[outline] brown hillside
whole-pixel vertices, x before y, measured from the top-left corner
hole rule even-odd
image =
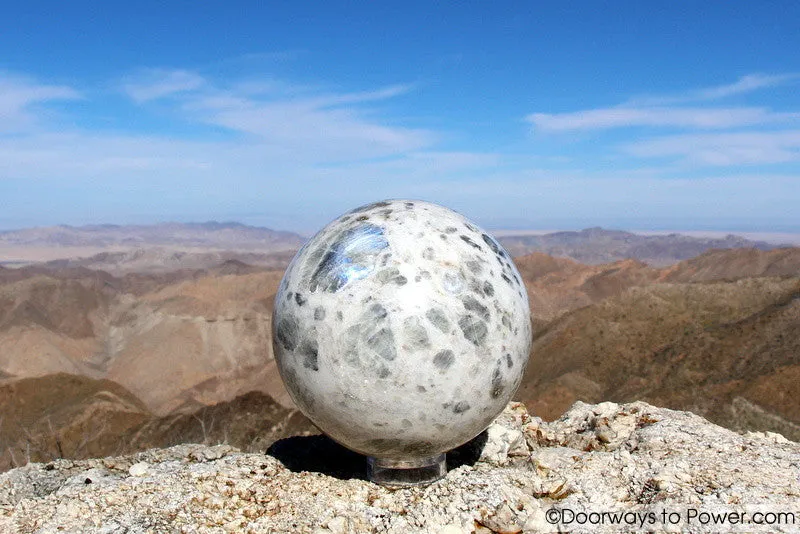
[[[41,376],[59,372],[109,378],[125,386],[157,413],[165,414],[177,409],[194,409],[200,406],[228,400],[249,391],[262,391],[289,405],[288,397],[275,370],[271,349],[271,304],[282,273],[262,271],[237,262],[227,262],[209,271],[183,271],[166,275],[131,275],[120,278],[83,269],[70,269],[65,272],[31,267],[17,270],[0,285],[0,378],[5,380]]]
[[[800,439],[800,382],[794,380],[800,368],[800,279],[759,278],[712,284],[662,284],[633,288],[620,295],[572,312],[552,323],[537,335],[530,363],[518,395],[536,413],[546,418],[555,417],[576,400],[593,402],[639,399],[679,409],[689,409],[733,428],[760,428],[783,432],[794,439]],[[753,413],[759,410],[772,417],[761,417],[762,423],[753,422]]]
[[[201,407],[193,412],[154,418],[143,425],[128,437],[130,450],[144,450],[155,447],[160,448],[185,443],[205,443],[209,444],[226,443],[249,452],[264,452],[275,441],[287,436],[315,434],[319,432],[313,425],[299,410],[286,408],[261,392],[252,391],[229,401]]]
[[[661,276],[661,280],[668,282],[704,282],[730,280],[752,277],[800,277],[800,248],[793,248],[781,248],[768,251],[747,248],[728,250],[712,250],[692,259],[680,263],[671,268],[665,269]]]
[[[154,415],[133,395],[123,387],[109,380],[96,380],[86,377],[63,374],[56,374],[43,377],[20,380],[0,387],[0,472],[32,461],[46,462],[59,458],[76,459],[119,455],[156,447],[165,447],[182,443],[229,444],[250,452],[263,452],[275,440],[291,435],[317,433],[315,427],[298,411],[281,406],[268,396],[258,392],[252,392],[223,403],[203,407],[194,412],[160,417]]]
[[[108,347],[107,376],[129,388],[156,413],[166,414],[183,407],[194,407],[226,400],[253,390],[260,390],[288,404],[288,398],[277,375],[272,357],[271,338],[271,305],[282,274],[273,272],[240,275],[208,276],[196,280],[179,282],[116,307],[110,319],[110,329],[117,343]]]
[[[92,280],[59,280],[43,276],[34,276],[29,278],[6,284],[0,285],[0,331],[9,329],[15,326],[26,326],[35,325],[77,339],[94,336],[93,316],[107,308],[108,298],[102,291],[102,285]]]
[[[678,408],[695,410],[735,428],[771,428],[793,436],[800,396],[795,364],[797,331],[795,288],[800,278],[800,249],[744,250],[714,251],[662,271],[633,260],[590,266],[537,253],[515,259],[528,288],[535,325],[534,353],[520,395],[539,414],[547,417],[563,412],[576,398],[588,401],[645,399]],[[56,270],[39,267],[0,270],[0,383],[61,372],[114,380],[141,401],[150,413],[162,416],[191,413],[257,390],[287,407],[292,406],[276,371],[271,348],[271,311],[281,274],[231,260],[211,269],[118,277],[84,268]]]
[[[61,373],[38,378],[20,380],[0,387],[0,412],[2,419],[0,430],[0,471],[32,461],[47,461],[57,458],[84,458],[101,456],[122,452],[126,437],[151,416],[144,405],[123,387],[109,380],[99,380]]]
[[[534,253],[514,259],[528,290],[532,314],[536,323],[541,326],[569,311],[594,303],[610,296],[616,295],[631,287],[650,284],[658,278],[660,271],[635,260],[626,260],[604,265],[584,265],[568,259],[554,257],[539,253]]]

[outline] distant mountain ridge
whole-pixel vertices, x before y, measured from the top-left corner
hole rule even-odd
[[[85,258],[60,259],[37,264],[51,269],[74,268],[87,268],[104,271],[118,275],[133,273],[166,273],[182,270],[216,269],[220,264],[227,263],[229,269],[234,269],[237,264],[250,270],[257,269],[281,270],[286,268],[294,255],[295,248],[283,249],[271,252],[241,250],[215,250],[207,247],[198,252],[171,247],[131,248],[123,251],[102,252]]]
[[[513,256],[520,256],[534,252],[541,252],[552,256],[569,258],[584,264],[604,264],[626,259],[634,259],[656,266],[667,266],[697,256],[711,249],[751,248],[767,251],[782,246],[760,241],[755,241],[731,234],[723,238],[712,238],[694,237],[676,233],[665,235],[643,235],[625,231],[605,229],[598,227],[576,231],[567,231],[538,235],[506,236],[500,237],[500,241]]]
[[[86,267],[120,274],[127,272],[163,272],[184,268],[194,269],[209,268],[227,260],[237,260],[248,264],[277,269],[285,268],[294,252],[305,242],[305,237],[295,233],[245,225],[241,223],[211,221],[200,223],[163,223],[152,225],[119,225],[59,226],[24,229],[0,232],[0,263],[23,264],[57,260],[61,267]],[[766,251],[783,246],[761,241],[756,241],[732,234],[721,238],[696,237],[675,233],[667,235],[645,235],[619,230],[612,230],[597,227],[576,231],[563,231],[540,235],[500,235],[499,240],[514,257],[537,252],[590,265],[606,264],[626,259],[634,259],[656,267],[664,267],[695,257],[713,249],[745,248]],[[38,249],[49,249],[50,254],[45,257],[24,253]]]
[[[268,249],[272,251],[298,248],[304,241],[303,237],[295,233],[245,225],[237,222],[222,222],[211,221],[200,223],[181,223],[171,222],[152,225],[92,225],[75,227],[65,225],[24,229],[0,232],[0,245],[15,246],[97,246],[101,247],[114,246],[139,247],[144,246],[166,246],[205,247],[223,249]]]

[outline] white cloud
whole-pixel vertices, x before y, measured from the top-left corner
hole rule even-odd
[[[123,89],[136,102],[143,103],[167,97],[175,97],[175,111],[188,121],[204,123],[248,135],[250,143],[261,144],[265,152],[281,158],[323,163],[351,159],[383,157],[429,146],[437,138],[431,131],[387,125],[383,120],[368,117],[363,104],[390,99],[411,92],[411,85],[392,85],[369,91],[332,93],[310,86],[302,86],[269,77],[228,80],[222,85],[191,71],[150,69],[139,74],[136,80],[128,82]]]
[[[526,117],[537,133],[569,132],[600,132],[616,129],[639,127],[636,139],[626,142],[617,141],[623,134],[618,134],[607,152],[617,157],[630,156],[637,158],[661,158],[687,164],[707,166],[768,165],[800,161],[800,113],[775,111],[766,107],[719,107],[714,102],[721,99],[794,82],[800,78],[799,74],[764,75],[752,74],[740,78],[734,83],[705,88],[677,95],[634,99],[615,107],[592,109],[557,114],[535,113]],[[681,133],[666,135],[665,129],[677,130]]]
[[[172,111],[171,116],[176,123],[193,124],[201,134],[205,124],[230,130],[233,135],[208,139],[141,133],[108,132],[60,126],[7,137],[0,146],[0,179],[50,179],[57,176],[77,183],[100,179],[108,181],[143,180],[203,180],[207,183],[229,180],[276,180],[280,177],[306,176],[308,184],[322,176],[313,172],[314,168],[376,159],[405,157],[413,152],[430,148],[438,137],[432,130],[396,126],[366,106],[408,93],[410,85],[392,85],[367,91],[331,93],[307,86],[296,86],[280,80],[234,79],[223,85],[188,71],[147,70],[122,88],[129,97],[143,104],[159,98],[171,97],[164,102]],[[57,98],[76,98],[78,93],[64,87],[16,83],[12,85],[0,85],[0,117],[8,119],[11,115],[2,106],[18,114],[29,104]],[[41,110],[36,108],[27,119],[39,118]]]
[[[320,97],[309,101],[317,106],[322,107],[378,101],[388,99],[408,93],[413,89],[413,86],[400,84],[388,86],[377,90]]]
[[[625,146],[625,151],[634,156],[650,158],[657,157],[677,157],[696,164],[721,166],[744,165],[775,164],[800,161],[800,130],[789,130],[770,132],[744,132],[709,134],[690,134],[660,137],[631,143]]]
[[[123,89],[135,101],[141,103],[172,96],[199,89],[204,86],[205,82],[204,78],[198,74],[187,70],[176,70],[150,69],[140,73],[131,80],[124,84]]]
[[[765,75],[760,74],[752,74],[741,77],[734,83],[704,88],[677,95],[634,98],[618,106],[555,114],[541,113],[529,114],[526,118],[538,132],[554,132],[602,130],[629,127],[665,127],[695,129],[719,129],[780,123],[799,119],[800,114],[775,112],[763,107],[710,107],[699,104],[735,95],[745,94],[761,89],[773,87],[800,79],[798,74]],[[690,106],[682,105],[691,102],[696,105]]]
[[[643,96],[635,97],[626,102],[625,106],[636,107],[661,106],[718,100],[731,96],[742,95],[760,90],[778,86],[800,80],[800,74],[791,73],[777,75],[751,74],[743,76],[733,83],[703,88],[678,94],[654,96]]]
[[[42,111],[32,109],[38,104],[45,104],[53,101],[81,99],[80,93],[71,87],[60,85],[50,85],[38,83],[25,77],[15,76],[0,72],[0,132],[15,132],[31,128],[37,124],[37,118],[43,115]]]
[[[614,107],[557,114],[533,113],[526,118],[538,131],[551,132],[559,132],[585,130],[598,130],[627,127],[672,127],[710,129],[720,129],[782,122],[800,117],[798,114],[775,113],[763,108],[701,108],[661,107],[640,108],[630,107]]]
[[[231,89],[213,89],[202,95],[193,95],[184,99],[182,106],[187,118],[249,135],[255,143],[262,143],[267,150],[283,153],[285,157],[302,158],[307,161],[322,162],[390,156],[430,146],[438,138],[434,132],[423,129],[394,126],[368,115],[361,104],[388,99],[409,92],[410,86],[396,85],[365,92],[303,96],[286,96],[256,95]]]
[[[695,98],[705,100],[712,100],[751,92],[760,89],[772,87],[784,84],[799,79],[800,75],[796,74],[769,75],[759,74],[750,74],[742,77],[734,83],[702,89],[690,94],[689,98]]]

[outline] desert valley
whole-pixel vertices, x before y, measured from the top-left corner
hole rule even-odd
[[[272,355],[271,309],[283,270],[304,239],[299,235],[231,223],[189,225],[58,227],[0,233],[0,353],[0,469],[59,458],[99,457],[182,443],[230,444],[248,451],[264,451],[276,438],[317,432],[293,406],[278,375]],[[534,343],[528,369],[516,397],[546,421],[557,418],[577,400],[627,402],[640,400],[666,407],[691,411],[731,429],[773,431],[797,441],[800,435],[800,248],[735,237],[701,238],[676,234],[653,236],[595,228],[576,232],[501,237],[525,280],[534,323]]]

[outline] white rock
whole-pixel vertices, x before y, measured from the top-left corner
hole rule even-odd
[[[579,403],[555,422],[545,423],[528,416],[513,404],[497,419],[486,448],[506,451],[508,435],[529,434],[532,426],[541,434],[524,455],[502,467],[482,460],[450,471],[444,479],[428,486],[391,491],[357,478],[345,480],[314,472],[289,471],[271,457],[187,444],[110,460],[57,461],[48,466],[33,464],[0,474],[0,533],[105,532],[307,532],[448,533],[495,530],[509,532],[620,532],[619,525],[553,525],[548,519],[553,509],[593,512],[633,512],[651,508],[684,513],[679,524],[655,524],[627,531],[702,532],[732,531],[733,525],[686,523],[685,514],[689,508],[702,512],[795,512],[800,494],[800,443],[738,435],[690,413],[657,408],[641,403],[592,406]],[[630,436],[609,452],[595,434],[597,415],[605,418],[603,426]],[[797,532],[797,523],[746,527],[749,532]],[[99,465],[131,465],[132,473],[149,466],[135,482],[115,469],[100,470]],[[276,465],[266,472],[261,465]]]
[[[150,467],[147,462],[140,462],[131,466],[128,471],[131,476],[138,477],[142,477],[146,475]]]

